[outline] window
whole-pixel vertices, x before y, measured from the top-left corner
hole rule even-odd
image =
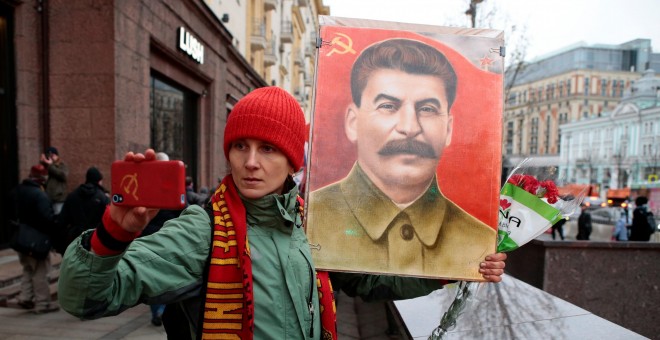
[[[509,94],[508,103],[510,105],[516,105],[516,99],[517,93],[513,92]]]
[[[538,131],[539,119],[537,118],[532,118],[531,123],[531,134],[530,147],[530,151],[529,149],[530,154],[537,154],[538,152]]]
[[[607,80],[605,79],[601,79],[601,96],[606,96],[607,92]]]
[[[590,85],[589,78],[587,77],[585,77],[584,82],[584,95],[587,96],[589,95],[590,91],[589,87]]]
[[[548,115],[546,120],[545,139],[545,152],[546,154],[550,153],[550,147],[551,127],[551,117],[552,116]]]
[[[514,123],[513,121],[509,121],[508,123],[507,121],[506,143],[505,150],[506,148],[506,154],[509,155],[513,153],[513,147]]]
[[[197,104],[198,96],[192,92],[158,75],[152,75],[150,92],[151,134],[151,147],[157,151],[167,153],[170,159],[183,161],[186,165],[188,175],[195,176],[197,164],[197,148],[196,144],[197,132]]]

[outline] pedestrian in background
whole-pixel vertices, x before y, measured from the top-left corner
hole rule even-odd
[[[48,174],[48,179],[45,185],[46,192],[52,203],[55,215],[58,215],[61,211],[66,197],[68,170],[66,165],[60,157],[57,148],[51,146],[46,149],[44,153],[40,155],[40,162],[47,168]]]
[[[67,246],[85,230],[96,228],[101,224],[101,220],[106,207],[110,202],[108,195],[102,185],[103,175],[96,167],[89,167],[86,173],[85,183],[81,185],[68,195],[64,203],[61,211],[57,219],[57,228],[59,235],[55,237],[54,248],[58,253],[63,254]]]
[[[28,178],[22,181],[18,186],[15,193],[16,217],[21,224],[25,224],[46,235],[50,235],[54,226],[54,215],[51,203],[43,188],[48,172],[43,165],[39,164],[31,167]],[[44,259],[38,258],[19,252],[19,261],[23,267],[23,271],[18,299],[18,305],[26,309],[34,308],[32,312],[37,314],[53,312],[59,310],[57,304],[51,301],[48,276],[51,269],[50,257],[47,253]]]
[[[613,236],[614,240],[619,241],[628,241],[628,228],[629,220],[627,210],[622,210],[620,216],[615,225]]]
[[[208,196],[195,192],[193,180],[191,176],[186,176],[185,180],[186,186],[186,196],[187,204],[190,205],[196,204],[202,206],[206,203]]]
[[[636,207],[633,212],[633,216],[630,237],[629,236],[630,241],[649,241],[651,235],[655,230],[656,226],[653,214],[649,210],[647,205],[648,203],[648,198],[644,196],[640,196],[635,199]]]
[[[567,222],[566,218],[563,218],[559,220],[559,221],[552,225],[552,239],[555,240],[555,233],[557,233],[562,241],[564,240],[563,229],[563,225]]]
[[[581,208],[581,213],[578,219],[578,233],[576,237],[577,240],[589,240],[590,235],[592,231],[592,222],[591,215],[588,210],[588,206],[582,203]]]

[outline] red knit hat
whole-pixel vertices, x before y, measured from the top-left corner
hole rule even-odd
[[[48,171],[47,170],[44,166],[40,164],[33,165],[30,170],[29,177],[29,178],[41,184],[44,184],[48,175]]]
[[[282,152],[296,171],[302,167],[304,155],[304,145],[306,137],[306,128],[304,115],[299,104],[291,95],[281,88],[272,86],[256,89],[238,101],[229,115],[225,129],[224,140],[224,152],[228,159],[229,149],[232,142],[241,138],[251,138],[265,141],[272,144]]]

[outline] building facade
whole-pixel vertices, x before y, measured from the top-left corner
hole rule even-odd
[[[589,122],[616,108],[625,92],[646,68],[660,66],[658,62],[660,54],[653,54],[650,39],[638,39],[619,45],[582,45],[572,46],[529,64],[515,65],[508,70],[506,75],[505,108],[503,127],[503,162],[506,168],[516,164],[521,160],[531,156],[537,159],[538,164],[548,166],[560,166],[559,156],[564,138],[560,132],[560,126],[567,123],[583,121]]]
[[[650,69],[645,71],[642,77],[634,82],[626,92],[621,101],[613,110],[603,113],[597,117],[592,117],[561,125],[559,129],[563,137],[560,154],[559,173],[571,183],[598,184],[604,189],[630,188],[634,190],[648,188],[660,188],[658,177],[660,173],[660,79],[656,77],[655,71]]]
[[[318,15],[329,15],[329,8],[320,0],[257,0],[235,1],[203,0],[205,3],[220,20],[224,22],[232,36],[232,44],[268,84],[282,87],[295,96],[309,120],[311,110],[316,50],[316,42],[318,27]]]
[[[143,151],[149,147],[168,153],[170,158],[185,161],[187,175],[192,176],[197,186],[215,187],[219,178],[228,171],[222,148],[222,137],[227,116],[236,101],[253,89],[267,85],[262,72],[252,67],[244,55],[233,44],[233,37],[215,13],[201,0],[121,0],[73,1],[0,0],[0,94],[2,147],[0,151],[0,192],[2,196],[0,207],[0,246],[8,241],[8,209],[13,207],[7,199],[9,193],[39,160],[39,156],[47,146],[55,146],[69,169],[68,190],[72,190],[84,181],[87,168],[96,165],[105,176],[105,185],[110,184],[110,164],[128,151]]]

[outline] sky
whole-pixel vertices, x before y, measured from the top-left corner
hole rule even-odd
[[[485,0],[478,6],[477,27],[500,29],[504,31],[508,49],[515,48],[523,36],[527,40],[525,58],[528,62],[577,43],[616,45],[639,38],[650,38],[654,53],[660,52],[660,0]],[[323,0],[324,5],[330,7],[330,15],[334,16],[446,26],[470,27],[469,17],[463,13],[468,9],[469,0]],[[516,27],[516,32],[512,33],[511,27]],[[484,19],[479,16],[485,15],[489,18]]]

